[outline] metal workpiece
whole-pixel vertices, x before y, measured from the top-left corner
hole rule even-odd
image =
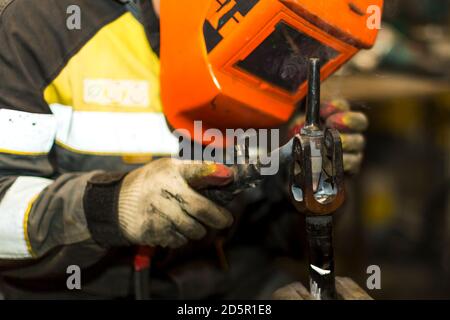
[[[334,129],[322,130],[320,122],[320,59],[311,57],[309,65],[308,86],[309,86],[306,111],[306,123],[300,134],[295,136],[293,142],[293,159],[291,189],[294,199],[294,204],[299,211],[322,215],[331,213],[341,206],[344,200],[343,169],[343,155],[341,139],[338,131]]]
[[[334,270],[333,233],[333,214],[343,203],[345,198],[344,183],[343,153],[341,139],[338,131],[334,129],[322,129],[320,123],[320,60],[312,57],[309,64],[309,91],[307,102],[305,127],[293,138],[290,190],[292,200],[296,209],[305,215],[305,220],[309,260],[310,290],[311,296],[316,300],[337,299]]]
[[[307,126],[293,138],[290,190],[293,202],[297,210],[308,215],[327,215],[337,210],[343,203],[345,198],[344,183],[343,152],[339,131],[329,128],[322,130],[319,119],[320,111],[320,89],[315,87],[320,85],[320,62],[315,58],[311,58],[309,68],[310,72],[309,76],[310,86],[306,113],[307,117]]]
[[[312,156],[312,149],[311,144],[315,144],[314,139],[318,138],[299,135],[294,139],[291,181],[291,195],[293,203],[297,210],[305,215],[305,220],[309,260],[310,292],[312,297],[317,300],[336,299],[334,265],[332,215],[343,203],[345,198],[343,174],[342,148],[338,133],[333,130],[326,130],[322,138],[319,156]],[[319,178],[315,179],[316,174],[319,173]],[[319,168],[316,162],[320,163]]]

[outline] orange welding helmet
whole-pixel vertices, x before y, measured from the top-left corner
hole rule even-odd
[[[165,0],[161,0],[161,93],[164,112],[171,126],[177,129],[188,129],[194,137],[194,121],[202,120],[203,131],[212,128],[223,130],[230,128],[273,128],[285,123],[293,113],[299,101],[305,97],[307,89],[307,62],[310,57],[321,58],[321,79],[326,79],[361,49],[373,47],[378,30],[367,27],[371,16],[369,6],[377,6],[381,12],[384,0]]]

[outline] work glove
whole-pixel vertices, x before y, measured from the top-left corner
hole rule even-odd
[[[369,121],[364,113],[351,111],[350,104],[346,101],[341,99],[337,99],[332,101],[322,104],[321,111],[321,118],[326,127],[337,129],[340,133],[344,153],[343,157],[344,169],[347,173],[357,173],[359,170],[363,159],[363,155],[365,144],[365,140],[363,133],[368,127]],[[305,122],[305,115],[300,115],[291,119],[290,129],[289,131],[292,136],[299,133]]]
[[[119,193],[118,216],[120,229],[125,237],[133,244],[174,248],[182,246],[190,240],[198,240],[206,236],[207,228],[222,229],[230,226],[233,221],[233,217],[227,210],[201,195],[196,190],[221,187],[231,183],[234,178],[233,171],[224,165],[211,163],[184,161],[168,158],[155,161],[130,173],[124,179]]]

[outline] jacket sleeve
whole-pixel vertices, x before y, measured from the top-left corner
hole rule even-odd
[[[93,241],[87,224],[85,211],[83,205],[83,199],[88,180],[101,172],[66,174],[55,177],[51,163],[51,153],[48,147],[40,150],[36,149],[32,155],[30,148],[40,139],[29,140],[21,147],[20,142],[23,137],[19,132],[13,132],[20,128],[21,119],[26,118],[27,114],[21,111],[16,114],[18,118],[12,117],[15,113],[8,109],[0,109],[0,122],[11,119],[14,125],[0,127],[0,267],[11,268],[36,263],[49,254],[53,255],[59,262],[43,259],[55,266],[66,266],[72,264],[87,266],[96,262],[106,253],[106,249],[98,245]],[[72,247],[78,246],[78,251],[85,247],[85,253],[92,251],[92,255],[84,254],[82,260],[79,259],[80,255],[72,256],[65,246]],[[29,124],[32,129],[39,127],[39,120],[33,120],[34,124]],[[58,273],[58,270],[48,270],[49,272]],[[42,265],[41,269],[49,269]],[[41,133],[49,134],[48,130]],[[39,132],[33,134],[38,137]]]
[[[35,11],[27,9],[33,2],[14,0],[0,15],[0,272],[32,277],[64,273],[68,265],[75,264],[84,267],[94,264],[106,254],[107,249],[94,241],[88,226],[83,200],[89,179],[103,172],[94,172],[61,174],[55,169],[54,142],[58,123],[43,98],[42,89],[50,76],[45,69],[46,60],[41,61],[35,51],[44,45],[35,39],[41,31],[29,24],[37,10],[46,10],[51,5],[63,5],[58,1],[34,1]],[[59,54],[55,47],[55,52],[48,51],[49,60],[56,59]],[[21,17],[7,11],[14,5],[14,13],[22,12]],[[26,28],[25,32],[19,28]]]
[[[8,176],[0,178],[0,269],[5,270],[12,270],[22,274],[21,267],[27,267],[29,275],[37,276],[42,273],[46,274],[63,273],[68,265],[75,264],[85,267],[93,264],[103,257],[107,250],[93,241],[88,228],[82,201],[87,181],[94,173],[65,174],[54,180],[36,176]],[[82,255],[72,253],[84,251]],[[3,153],[0,158],[9,157]]]

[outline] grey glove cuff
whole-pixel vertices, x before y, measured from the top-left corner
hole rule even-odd
[[[83,200],[85,214],[89,230],[93,239],[100,245],[104,247],[123,246],[127,246],[132,245],[125,237],[119,227],[118,210],[118,204],[121,185],[126,173],[100,173],[95,175],[88,181]]]

